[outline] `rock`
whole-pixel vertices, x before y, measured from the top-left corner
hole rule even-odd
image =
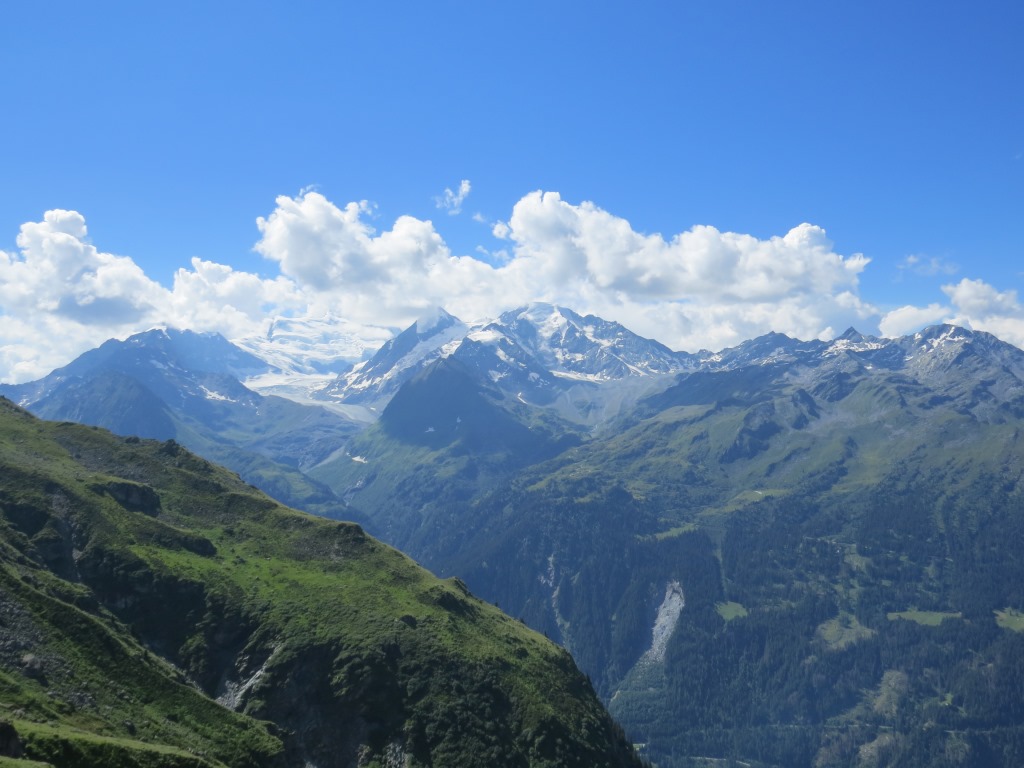
[[[0,756],[16,758],[20,758],[23,754],[23,747],[16,730],[13,725],[7,722],[0,721]]]

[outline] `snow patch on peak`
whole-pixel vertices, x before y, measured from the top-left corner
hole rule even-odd
[[[473,331],[466,335],[466,340],[484,344],[493,345],[498,343],[504,338],[504,334],[493,328],[484,328],[484,329]]]
[[[828,356],[836,355],[843,351],[854,352],[863,352],[881,349],[885,347],[886,343],[866,337],[861,337],[858,339],[839,337],[833,341],[825,351],[823,355]]]
[[[237,404],[238,400],[209,389],[207,387],[200,385],[200,389],[203,393],[205,399],[209,400],[230,402]]]
[[[935,348],[947,342],[963,341],[968,338],[967,333],[962,329],[956,326],[942,326],[942,333],[936,337],[929,338],[928,341],[931,347]]]

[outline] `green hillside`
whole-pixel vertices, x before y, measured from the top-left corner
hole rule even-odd
[[[0,753],[62,766],[359,765],[461,766],[620,766],[638,762],[567,653],[470,594],[460,581],[439,581],[400,553],[366,536],[357,525],[324,520],[285,509],[226,471],[196,457],[174,443],[118,438],[100,429],[40,421],[3,400],[0,416]]]

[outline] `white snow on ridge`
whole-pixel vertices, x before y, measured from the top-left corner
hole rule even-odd
[[[483,344],[498,344],[505,335],[498,330],[485,328],[480,330],[473,331],[464,336],[468,340]]]
[[[427,361],[450,355],[462,342],[470,327],[460,321],[458,321],[448,328],[419,342],[381,375],[370,378],[363,373],[365,364],[354,369],[343,377],[346,382],[346,391],[361,391],[376,387],[400,374],[410,368],[418,366]]]
[[[887,343],[880,341],[854,341],[847,339],[835,339],[823,353],[824,356],[833,356],[838,354],[843,351],[858,352],[874,351],[885,347]]]
[[[202,390],[205,399],[209,400],[231,402],[238,402],[237,400],[226,396],[220,393],[211,390],[204,386],[200,385],[200,389]]]
[[[551,372],[555,377],[572,380],[594,382],[604,382],[611,379],[607,374],[601,373],[592,374],[562,370],[552,370]]]

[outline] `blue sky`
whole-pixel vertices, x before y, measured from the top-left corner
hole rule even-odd
[[[77,322],[67,335],[78,346],[158,320],[217,324],[165,309],[89,318],[93,298],[50,296],[52,306],[79,308],[42,317],[27,308],[28,273],[42,274],[49,235],[18,242],[20,228],[55,208],[78,212],[88,226],[75,234],[96,253],[128,258],[148,280],[173,291],[175,274],[195,257],[278,283],[263,309],[290,312],[329,308],[363,323],[400,324],[416,309],[412,300],[377,320],[351,296],[328,299],[308,265],[286,250],[308,242],[295,234],[316,212],[297,212],[285,234],[257,229],[257,216],[285,225],[279,198],[299,200],[310,191],[340,212],[352,201],[370,202],[356,217],[378,237],[405,215],[433,226],[408,237],[444,242],[440,258],[473,257],[495,266],[566,245],[545,240],[551,221],[585,220],[584,202],[642,236],[672,237],[703,225],[769,242],[806,222],[827,232],[828,247],[815,252],[857,262],[792,289],[852,294],[861,304],[820,310],[819,327],[786,320],[806,311],[795,303],[784,317],[759,309],[732,323],[728,307],[773,300],[769,289],[743,288],[700,309],[700,286],[650,293],[657,267],[626,275],[593,266],[584,287],[534,298],[573,299],[637,325],[640,332],[672,325],[671,346],[717,346],[774,325],[793,333],[841,332],[848,317],[866,332],[905,331],[916,322],[956,319],[1024,344],[1024,320],[1016,299],[1024,254],[1024,45],[1024,8],[1021,4],[717,2],[581,3],[269,3],[6,3],[0,6],[0,93],[4,100],[0,246],[20,283],[0,291],[0,308],[17,334]],[[538,190],[557,194],[562,206],[549,206],[509,232],[517,206]],[[0,338],[0,379],[28,354],[17,339]],[[444,300],[437,285],[405,283],[373,293],[379,303],[404,290]],[[456,215],[436,202],[465,179],[471,186]],[[670,321],[651,302],[690,303],[691,316]],[[281,280],[316,296],[283,301]],[[70,346],[21,368],[35,371],[73,350]],[[815,270],[806,253],[781,271]],[[580,247],[599,262],[604,239]],[[644,258],[689,258],[646,247]],[[317,258],[344,260],[321,242]],[[357,289],[339,271],[336,290]],[[371,247],[366,264],[387,260]],[[477,309],[464,295],[452,305]]]

